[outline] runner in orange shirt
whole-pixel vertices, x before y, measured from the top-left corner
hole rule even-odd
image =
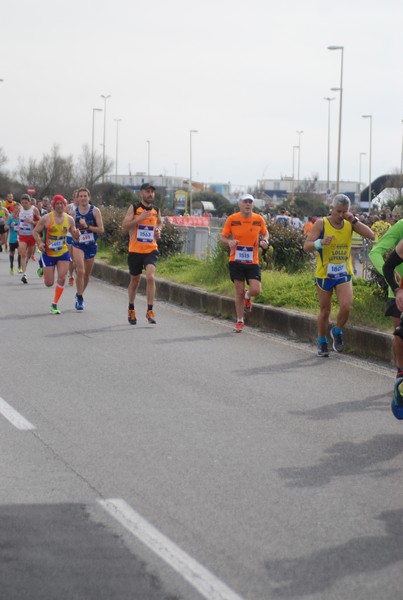
[[[259,263],[259,247],[266,250],[269,245],[269,234],[264,218],[260,215],[253,212],[253,205],[254,197],[250,194],[243,194],[238,202],[240,211],[229,216],[224,225],[222,232],[221,242],[230,249],[229,264],[229,273],[235,287],[235,305],[237,321],[233,332],[240,333],[244,327],[244,312],[251,312],[252,308],[251,298],[260,294],[261,288],[261,269]],[[245,281],[250,287],[245,289]]]
[[[122,230],[129,233],[129,246],[128,263],[130,275],[130,282],[128,288],[128,322],[132,325],[137,324],[137,320],[134,303],[143,268],[146,276],[146,288],[147,304],[146,321],[151,324],[156,324],[155,315],[153,309],[153,305],[155,297],[155,269],[159,254],[157,240],[160,236],[160,229],[162,222],[159,209],[153,206],[155,195],[155,187],[149,183],[143,183],[140,189],[141,202],[130,206],[122,223]]]

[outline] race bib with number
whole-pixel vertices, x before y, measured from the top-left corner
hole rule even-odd
[[[63,247],[63,239],[57,239],[55,240],[49,244],[49,249],[55,251],[55,252],[60,251]]]
[[[349,275],[347,268],[347,266],[345,262],[341,263],[329,263],[327,269],[327,277],[331,279],[335,279],[339,278],[346,277]]]
[[[140,225],[139,223],[137,230],[137,234],[136,238],[138,242],[152,242],[154,238],[154,227],[152,226]]]
[[[91,243],[95,242],[94,234],[93,232],[85,231],[80,231],[80,234],[79,243]]]
[[[34,228],[32,223],[28,223],[20,222],[19,227],[19,231],[20,235],[27,236],[28,236],[32,235],[33,229]]]
[[[252,263],[253,261],[253,246],[247,246],[239,247],[237,246],[235,253],[235,261],[238,262],[243,262]]]

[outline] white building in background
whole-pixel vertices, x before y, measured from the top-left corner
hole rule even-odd
[[[302,180],[298,183],[293,177],[282,177],[279,179],[262,179],[257,181],[257,189],[263,194],[270,197],[275,202],[280,203],[290,195],[297,192],[302,193],[305,191],[317,194],[329,200],[336,194],[336,181],[329,182],[329,188],[326,181],[320,180]],[[351,201],[357,204],[359,201],[360,186],[358,182],[354,181],[339,181],[339,192],[348,195]]]

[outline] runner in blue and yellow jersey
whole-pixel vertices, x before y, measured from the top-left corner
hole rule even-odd
[[[65,199],[62,195],[54,195],[52,202],[53,210],[40,218],[33,232],[34,237],[39,249],[42,253],[42,258],[44,282],[47,287],[52,287],[55,280],[55,270],[57,270],[57,281],[52,304],[50,310],[52,314],[60,314],[57,304],[63,292],[70,259],[66,238],[69,232],[74,239],[78,239],[79,235],[74,223],[74,219],[70,216],[66,214],[65,209],[67,203]],[[42,231],[46,232],[44,238],[42,236]]]
[[[221,243],[229,247],[229,273],[235,287],[235,305],[237,321],[234,330],[238,334],[244,329],[244,312],[251,312],[252,308],[251,298],[260,294],[261,286],[261,269],[259,263],[259,248],[267,249],[269,244],[269,235],[264,217],[252,211],[254,198],[251,194],[244,194],[240,198],[238,203],[240,210],[227,218],[222,231]],[[248,284],[249,288],[245,288],[245,282]]]
[[[130,206],[122,223],[122,230],[129,233],[129,246],[128,263],[130,275],[130,280],[128,288],[128,321],[132,326],[137,323],[134,303],[142,271],[145,270],[147,304],[146,321],[151,324],[156,324],[153,307],[155,296],[155,269],[159,254],[157,240],[160,236],[160,229],[162,222],[159,209],[153,206],[155,194],[155,187],[149,183],[143,183],[140,189],[141,202]]]
[[[334,197],[330,216],[317,219],[308,235],[304,244],[304,251],[309,252],[316,251],[316,268],[315,279],[320,307],[318,318],[318,356],[329,356],[327,333],[331,308],[331,296],[335,289],[339,305],[336,326],[332,327],[330,334],[333,341],[333,349],[337,352],[342,352],[344,348],[342,330],[348,319],[353,299],[352,280],[353,271],[351,257],[351,248],[353,231],[366,238],[373,240],[375,236],[373,231],[350,212],[350,201],[347,195],[339,194]]]

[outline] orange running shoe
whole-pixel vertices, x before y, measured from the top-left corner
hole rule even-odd
[[[148,323],[152,324],[156,324],[155,316],[153,311],[152,310],[148,310],[146,314],[146,319]]]
[[[244,327],[244,322],[240,321],[237,321],[237,322],[233,330],[233,331],[237,333],[241,333],[243,331]]]

